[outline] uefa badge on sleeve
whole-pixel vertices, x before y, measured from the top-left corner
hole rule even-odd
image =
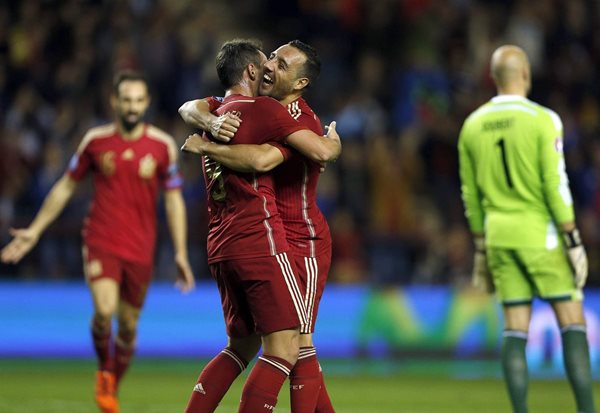
[[[555,149],[557,153],[563,153],[563,140],[561,137],[557,137],[554,142]]]

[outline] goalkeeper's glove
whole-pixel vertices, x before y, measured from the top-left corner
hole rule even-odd
[[[574,279],[576,287],[580,290],[585,285],[588,274],[588,261],[585,249],[582,242],[578,229],[574,229],[563,233],[563,238],[565,245],[568,258],[574,273]]]
[[[485,238],[477,235],[474,239],[475,248],[472,277],[472,285],[484,292],[489,293],[493,293],[495,289],[492,278],[487,265],[487,259],[485,247]]]

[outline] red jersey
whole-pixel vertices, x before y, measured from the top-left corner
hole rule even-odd
[[[327,251],[331,245],[331,237],[327,222],[317,205],[316,198],[317,183],[320,175],[320,165],[308,159],[296,151],[293,151],[289,159],[275,169],[273,173],[275,178],[277,206],[285,227],[290,248],[293,253],[307,257],[314,257]],[[287,108],[291,116],[307,128],[319,135],[324,135],[319,119],[304,99],[301,97],[287,105]]]
[[[141,137],[136,140],[124,140],[114,123],[90,129],[85,136],[69,165],[68,173],[71,178],[77,181],[81,180],[90,169],[93,173],[94,195],[90,210],[83,227],[83,236],[85,244],[113,254],[124,259],[136,262],[149,263],[153,260],[156,237],[156,216],[157,196],[159,185],[167,189],[181,188],[182,180],[176,165],[177,149],[171,136],[151,125],[146,125]]]
[[[208,260],[210,264],[229,259],[252,258],[276,255],[288,249],[284,227],[276,205],[273,174],[241,173],[233,171],[205,156],[203,166],[208,197],[209,231],[207,242]],[[231,144],[261,144],[269,142],[283,142],[287,135],[306,128],[292,118],[285,108],[274,99],[267,97],[250,97],[238,95],[229,95],[213,113],[220,115],[228,112],[238,115],[243,121]],[[211,105],[213,109],[219,104]]]

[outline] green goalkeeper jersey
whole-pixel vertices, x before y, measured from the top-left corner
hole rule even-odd
[[[498,95],[480,107],[467,118],[462,128],[459,139],[459,150],[461,189],[467,217],[471,231],[475,233],[485,233],[487,246],[506,248],[556,248],[560,243],[555,225],[575,220],[565,167],[562,141],[563,131],[561,119],[555,112],[523,97],[510,95]]]

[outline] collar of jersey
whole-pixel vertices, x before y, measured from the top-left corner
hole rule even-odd
[[[499,103],[518,100],[524,101],[528,100],[527,98],[519,95],[497,95],[490,100],[495,103]]]

